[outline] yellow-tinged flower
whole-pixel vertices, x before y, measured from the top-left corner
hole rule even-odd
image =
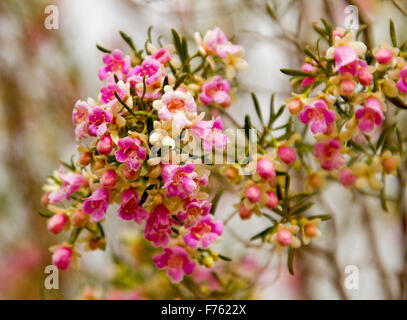
[[[317,228],[321,222],[321,219],[317,218],[309,220],[306,218],[302,218],[299,223],[301,227],[302,237],[303,243],[307,246],[310,242],[311,237],[312,238],[316,238],[321,237],[322,234],[318,228]]]
[[[382,162],[383,170],[385,173],[395,175],[397,171],[397,170],[400,166],[401,161],[401,157],[398,155],[392,155],[392,153],[390,150],[386,150],[382,153],[381,158]]]
[[[300,240],[296,236],[300,229],[297,225],[290,225],[279,224],[277,227],[277,231],[271,236],[270,241],[276,247],[274,247],[277,253],[280,254],[284,251],[286,247],[290,246],[293,248],[300,248],[301,244]]]

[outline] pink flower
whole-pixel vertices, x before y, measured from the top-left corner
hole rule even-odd
[[[65,174],[63,167],[60,167],[59,172],[59,176],[62,181],[62,185],[58,190],[51,192],[48,196],[50,203],[56,203],[60,202],[64,199],[69,200],[71,195],[79,190],[86,185],[86,180],[81,174],[71,173]]]
[[[251,185],[253,186],[249,186],[245,191],[245,195],[247,198],[251,203],[255,203],[260,201],[262,197],[260,189],[255,185]]]
[[[345,162],[343,155],[340,153],[341,143],[338,139],[330,138],[329,140],[323,141],[316,143],[315,148],[315,157],[319,159],[321,163],[321,167],[326,170],[331,170],[340,168]]]
[[[109,191],[104,189],[103,187],[100,187],[94,191],[90,197],[84,199],[83,206],[82,210],[86,213],[92,215],[91,221],[100,221],[104,216],[107,210],[108,205],[110,196],[109,195]]]
[[[197,200],[193,199],[195,200],[190,200],[185,203],[184,208],[185,206],[185,211],[178,212],[177,217],[180,221],[184,222],[184,227],[189,228],[195,226],[200,219],[205,216],[208,215],[211,209],[211,203],[206,200]]]
[[[110,189],[114,188],[115,185],[117,180],[117,175],[115,171],[116,170],[111,169],[104,172],[101,177],[100,180],[101,185],[106,189]]]
[[[48,220],[47,229],[50,232],[54,234],[58,234],[63,230],[66,225],[68,221],[67,216],[64,214],[55,214]]]
[[[205,104],[209,104],[214,102],[224,107],[230,106],[230,98],[229,94],[230,88],[229,82],[226,80],[222,80],[222,76],[216,76],[211,79],[206,81],[201,88],[202,93],[200,95],[200,100]]]
[[[394,56],[392,50],[386,48],[382,48],[375,54],[375,58],[378,63],[381,64],[387,64],[391,62]]]
[[[301,85],[302,88],[309,86],[315,82],[315,77],[306,77],[302,80]],[[315,72],[314,71],[318,68],[308,63],[304,63],[302,66],[302,71],[309,73]]]
[[[131,171],[137,171],[140,167],[140,161],[144,161],[146,158],[146,149],[141,146],[141,141],[137,138],[126,137],[119,139],[118,144],[119,150],[115,152],[116,160],[122,163],[126,163],[127,169]]]
[[[160,205],[155,207],[148,217],[145,228],[144,233],[146,239],[152,242],[155,247],[164,246],[168,245],[169,239],[169,234],[172,234],[171,227],[175,222],[170,216],[170,212],[164,205]]]
[[[99,154],[106,155],[110,154],[113,148],[113,141],[110,135],[104,135],[98,142],[96,148]]]
[[[356,87],[356,83],[355,82],[351,80],[345,79],[340,84],[340,91],[341,95],[346,96],[350,96],[353,94]]]
[[[212,144],[218,149],[223,149],[226,145],[229,139],[222,133],[223,125],[221,117],[217,117],[217,118],[210,121],[199,121],[194,123],[192,127],[192,133],[197,137],[203,141],[203,149],[208,152],[212,152]]]
[[[371,97],[366,100],[364,104],[364,108],[357,110],[355,114],[356,118],[360,120],[358,127],[360,131],[364,132],[368,132],[373,130],[375,125],[379,126],[384,119],[384,117],[380,101],[375,98]]]
[[[99,79],[103,81],[104,80],[113,73],[117,75],[121,80],[121,74],[125,75],[129,72],[131,65],[129,60],[124,58],[122,51],[118,49],[114,49],[111,54],[107,53],[103,56],[103,62],[105,66],[100,68],[98,72]]]
[[[52,262],[57,268],[62,270],[66,270],[70,267],[72,260],[72,249],[65,247],[60,247],[53,253],[52,258]]]
[[[227,53],[225,49],[230,43],[228,39],[221,29],[217,27],[213,30],[208,31],[205,36],[203,42],[204,48],[207,53],[216,55],[222,58],[226,58],[227,57]]]
[[[401,70],[399,76],[400,76],[400,80],[397,82],[396,86],[400,92],[405,93],[407,93],[407,65],[405,65]]]
[[[283,162],[287,164],[290,164],[296,161],[296,155],[295,151],[291,148],[287,146],[282,146],[284,147],[279,148],[278,153]]]
[[[257,171],[262,178],[270,181],[271,184],[273,182],[276,175],[273,164],[271,161],[265,158],[261,158],[257,163]]]
[[[189,260],[188,254],[184,248],[179,246],[175,246],[171,248],[165,248],[164,253],[156,255],[152,258],[155,264],[159,269],[167,268],[167,272],[170,278],[175,282],[180,282],[183,278],[183,274],[189,275],[192,274],[196,267],[196,263]]]
[[[196,172],[194,172],[194,164],[191,162],[187,162],[184,166],[175,164],[165,164],[162,168],[161,176],[164,182],[163,189],[167,190],[166,196],[171,197],[181,197],[179,198],[184,199],[189,195],[196,191],[198,187],[198,185],[196,181],[198,176]]]
[[[223,232],[223,223],[220,221],[212,221],[212,218],[209,214],[200,220],[195,226],[191,228],[189,233],[184,236],[184,240],[187,245],[195,249],[200,243],[203,249],[209,248],[209,247]]]
[[[346,73],[347,72],[351,73],[352,75],[356,75],[357,71],[358,63],[358,55],[356,51],[351,47],[346,45],[342,45],[342,46],[337,47],[334,54],[335,62],[336,62],[334,71],[338,71],[342,75]]]
[[[145,209],[138,205],[140,199],[137,193],[134,189],[129,189],[124,191],[122,195],[122,202],[118,212],[120,217],[125,220],[130,220],[134,219],[137,223],[141,224],[142,221],[146,218],[148,214]]]
[[[355,184],[357,177],[355,174],[353,174],[351,170],[347,168],[346,168],[342,170],[340,174],[340,181],[343,186],[347,188]]]
[[[166,48],[161,48],[152,54],[152,58],[156,59],[157,60],[162,64],[166,64],[166,63],[170,62],[171,58],[171,56],[170,51]]]
[[[85,101],[78,100],[75,104],[72,114],[72,121],[74,125],[76,125],[83,122],[86,122],[89,112],[89,107]]]
[[[126,90],[121,88],[116,84],[114,79],[110,78],[109,77],[108,83],[106,86],[102,87],[100,91],[101,93],[101,99],[103,103],[111,105],[116,104],[117,100],[114,93],[117,92],[118,96],[122,99],[124,99],[126,95]]]
[[[314,133],[325,133],[328,129],[328,124],[333,123],[335,119],[335,115],[334,111],[328,109],[328,106],[325,100],[321,99],[316,99],[309,105],[305,105],[303,111],[299,115],[300,120],[305,124],[312,122],[311,127],[311,131]]]
[[[111,112],[103,109],[103,108],[99,106],[94,106],[91,110],[89,114],[88,121],[88,130],[91,135],[100,137],[101,136],[107,131],[107,124],[111,122],[113,120],[113,116]]]
[[[291,244],[292,240],[292,234],[289,230],[285,229],[281,229],[277,234],[277,239],[279,243],[283,246],[286,246]]]
[[[137,83],[143,83],[143,78],[145,78],[145,84],[148,86],[153,84],[161,80],[165,75],[160,69],[161,62],[151,57],[144,60],[141,65],[137,65],[131,70],[129,78],[130,85],[134,88]]]
[[[189,92],[184,92],[181,88],[174,91],[171,87],[167,86],[164,89],[165,92],[161,99],[162,100],[155,100],[153,103],[153,107],[158,111],[158,115],[161,120],[166,121],[172,120],[175,125],[180,129],[191,124],[186,115],[186,113],[192,113],[196,112],[196,104],[193,97]]]

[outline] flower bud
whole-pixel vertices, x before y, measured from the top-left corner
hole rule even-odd
[[[101,138],[97,144],[97,150],[99,153],[100,154],[106,155],[110,153],[112,151],[113,147],[113,141],[110,135],[106,135]]]
[[[267,194],[268,198],[268,201],[266,205],[268,208],[272,209],[276,207],[277,207],[278,203],[278,198],[276,194],[272,192],[268,192]]]
[[[95,169],[98,170],[104,168],[106,164],[106,161],[103,159],[98,159],[95,163]]]
[[[57,267],[62,270],[65,270],[69,268],[71,264],[72,260],[72,249],[65,247],[60,247],[53,253],[52,258],[52,263]]]
[[[304,227],[304,231],[305,235],[309,237],[309,238],[313,238],[317,236],[318,234],[318,230],[316,226],[312,224],[308,224]]]
[[[105,171],[100,179],[100,183],[101,183],[103,187],[110,189],[114,187],[116,183],[117,177],[115,170],[111,169],[106,171]]]
[[[290,101],[288,105],[289,112],[294,115],[296,115],[300,112],[302,108],[302,104],[300,100],[298,99],[294,99]]]
[[[372,84],[373,82],[373,75],[366,69],[368,68],[362,68],[358,73],[358,78],[360,83],[364,86],[368,86]]]
[[[133,170],[134,169],[128,169],[128,168],[126,165],[123,171],[123,174],[126,179],[131,181],[136,179],[138,176],[138,172]]]
[[[54,234],[58,234],[63,230],[67,223],[67,216],[64,214],[54,214],[48,221],[47,230],[52,233]]]
[[[296,155],[295,151],[291,148],[287,146],[282,146],[284,147],[279,148],[278,153],[283,162],[287,164],[290,164],[296,161]]]
[[[206,256],[205,258],[204,256],[203,263],[206,267],[210,268],[212,267],[214,263],[214,259],[210,256]]]
[[[317,173],[312,173],[308,178],[308,182],[310,186],[316,189],[318,189],[320,188],[322,184],[322,180],[320,175]]]
[[[357,180],[357,176],[353,174],[351,170],[349,169],[345,169],[341,171],[340,176],[340,181],[344,187],[349,187],[355,184],[356,180]]]
[[[273,164],[271,161],[265,158],[263,158],[257,162],[257,170],[260,176],[264,179],[271,179],[275,177],[275,172]]]
[[[239,214],[242,220],[245,220],[250,218],[252,214],[252,211],[249,210],[242,204],[240,208],[239,209]]]
[[[291,244],[292,240],[292,235],[290,231],[286,229],[281,229],[277,234],[277,239],[279,243],[283,246],[286,246]]]
[[[348,79],[344,80],[340,83],[340,91],[341,95],[346,96],[351,96],[353,93],[356,87],[356,84],[351,80],[346,80]]]
[[[236,178],[238,174],[238,170],[235,167],[229,166],[226,170],[225,174],[228,179],[232,179]]]
[[[72,214],[71,219],[71,224],[75,227],[82,227],[87,223],[88,219],[88,214],[87,214],[83,211],[79,209]]]
[[[78,161],[79,165],[83,166],[87,166],[91,161],[92,157],[92,153],[88,152],[84,152],[80,154],[79,159]]]
[[[379,64],[386,64],[391,62],[394,56],[392,50],[385,48],[381,49],[375,54],[375,58],[376,60]]]
[[[384,172],[387,173],[391,173],[395,171],[397,166],[396,163],[396,161],[392,158],[385,158],[387,159],[383,159],[382,163]]]
[[[257,186],[253,185],[246,189],[245,194],[249,201],[253,203],[259,202],[261,199],[261,192],[259,188]]]
[[[43,195],[41,199],[41,202],[42,206],[47,207],[49,203],[49,198],[47,193]]]

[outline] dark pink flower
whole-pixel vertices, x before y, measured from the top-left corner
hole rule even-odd
[[[305,105],[303,111],[299,115],[300,120],[305,124],[312,122],[311,127],[311,131],[314,133],[325,133],[328,129],[328,124],[335,122],[335,115],[334,111],[328,109],[328,106],[325,100],[321,99],[316,99],[309,105]]]
[[[169,234],[172,234],[171,228],[175,221],[170,217],[170,213],[168,209],[163,205],[158,205],[149,215],[146,224],[145,228],[144,233],[146,239],[152,242],[155,247],[164,246],[168,245],[169,239]]]
[[[295,151],[291,148],[287,146],[283,146],[278,149],[278,153],[283,162],[287,164],[290,164],[296,161],[296,155]]]
[[[67,216],[64,214],[54,214],[48,221],[47,226],[47,230],[52,233],[54,234],[58,234],[63,230],[66,225],[68,221]]]
[[[230,98],[229,94],[230,88],[229,82],[227,80],[223,80],[221,76],[216,76],[211,79],[204,82],[201,88],[202,93],[200,95],[200,100],[205,104],[209,104],[214,102],[224,107],[230,106]]]
[[[338,71],[341,75],[346,73],[347,72],[351,73],[354,77],[357,74],[358,64],[359,61],[357,52],[352,47],[345,45],[343,45],[336,48],[335,51],[334,55],[335,61],[336,62],[334,71]]]
[[[145,78],[145,83],[148,87],[153,84],[162,80],[165,75],[160,68],[161,62],[153,58],[146,58],[141,65],[135,66],[131,71],[128,80],[133,88],[138,83],[143,83],[143,78]]]
[[[407,65],[405,65],[401,70],[399,76],[400,76],[400,80],[397,82],[396,86],[400,92],[405,93],[407,93]]]
[[[358,127],[360,131],[364,132],[368,132],[373,130],[375,125],[379,126],[384,119],[384,115],[380,101],[376,98],[370,97],[365,102],[363,108],[359,109],[355,112],[356,119],[360,120]]]
[[[197,190],[198,186],[196,181],[198,176],[196,172],[194,172],[194,165],[192,162],[188,162],[184,165],[170,164],[165,164],[162,168],[161,176],[164,182],[163,189],[166,189],[167,191],[166,195],[170,197],[175,197],[177,196],[184,199],[189,195]]]
[[[194,123],[191,129],[193,134],[198,138],[203,141],[203,149],[208,152],[212,152],[212,144],[218,149],[223,149],[226,145],[228,143],[228,139],[226,135],[222,134],[223,129],[223,125],[221,117],[218,117],[209,121],[199,121]]]
[[[110,189],[114,188],[115,185],[117,180],[117,175],[115,170],[111,169],[104,172],[101,177],[100,180],[101,185],[106,189]]]
[[[184,222],[184,226],[187,228],[194,227],[201,218],[209,214],[212,204],[206,200],[198,200],[194,199],[186,201],[185,206],[185,211],[182,211],[177,214],[177,218],[181,221]]]
[[[155,264],[159,269],[167,268],[167,272],[170,278],[175,282],[180,282],[183,278],[184,274],[188,275],[192,274],[196,267],[196,263],[189,260],[189,255],[183,247],[175,246],[171,248],[165,248],[164,253],[156,255],[152,258]]]
[[[117,92],[118,96],[122,99],[125,99],[126,94],[126,90],[121,88],[116,84],[114,79],[110,78],[109,77],[108,83],[106,86],[102,87],[100,91],[101,93],[101,99],[103,103],[111,105],[116,104],[117,100],[114,93]]]
[[[126,163],[127,169],[131,171],[137,171],[140,167],[140,163],[146,159],[146,149],[141,146],[141,141],[137,138],[126,137],[119,139],[118,144],[119,150],[115,152],[116,160],[122,163]]]
[[[92,215],[91,221],[100,221],[104,216],[107,210],[110,196],[109,195],[109,191],[104,189],[103,187],[100,187],[94,191],[90,197],[84,199],[83,207],[82,210],[86,213]]]
[[[99,68],[98,75],[100,80],[104,80],[113,73],[117,75],[119,79],[122,79],[122,75],[126,75],[130,70],[131,65],[129,59],[124,59],[122,51],[118,49],[114,49],[111,54],[107,53],[103,56],[103,62],[106,66]]]
[[[223,232],[223,223],[220,221],[212,221],[212,218],[209,214],[200,220],[194,227],[190,228],[190,232],[184,236],[184,240],[187,245],[193,248],[196,248],[200,244],[202,248],[207,249]]]
[[[394,55],[393,51],[387,48],[382,48],[375,54],[375,58],[378,63],[381,64],[387,64],[391,62],[394,56]]]
[[[171,55],[170,51],[166,48],[161,48],[152,54],[152,58],[153,58],[157,60],[162,64],[165,64],[171,61]]]
[[[60,202],[65,199],[69,200],[71,195],[79,190],[86,185],[86,180],[81,174],[71,173],[65,174],[63,167],[60,167],[59,172],[59,176],[62,181],[61,187],[57,190],[50,193],[48,197],[50,203],[56,203]]]
[[[322,141],[316,143],[315,148],[315,157],[319,159],[322,168],[329,171],[331,170],[340,168],[344,164],[345,160],[343,155],[340,151],[341,146],[341,142],[337,139],[333,138],[328,139],[330,140]]]
[[[269,160],[265,158],[261,158],[257,163],[257,171],[258,173],[262,178],[270,181],[270,183],[273,183],[276,175],[273,163]]]
[[[111,122],[113,120],[113,116],[111,112],[106,110],[99,106],[94,106],[90,111],[88,119],[88,130],[91,135],[100,137],[101,136],[107,131],[107,124]]]
[[[72,249],[67,247],[60,247],[53,253],[52,258],[52,263],[59,269],[63,270],[67,270],[70,266],[72,262]]]
[[[146,218],[148,214],[146,210],[142,207],[138,205],[139,201],[140,201],[139,197],[137,193],[134,189],[129,189],[124,191],[122,195],[122,202],[119,209],[118,213],[121,218],[125,220],[130,220],[134,219],[139,224]]]
[[[355,174],[353,174],[351,170],[347,168],[346,168],[342,170],[340,174],[340,181],[343,186],[347,188],[355,184],[357,177]]]
[[[98,142],[96,148],[99,154],[106,155],[110,154],[113,148],[113,141],[110,135],[104,135]]]

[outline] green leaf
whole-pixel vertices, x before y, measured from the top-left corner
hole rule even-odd
[[[136,116],[131,109],[119,96],[116,90],[114,93],[114,94],[116,98],[121,104],[129,113],[135,117],[136,117]]]
[[[269,15],[272,19],[273,20],[277,20],[277,15],[275,9],[273,8],[272,7],[270,3],[266,3],[266,10]]]
[[[315,219],[321,219],[321,221],[326,221],[331,219],[333,217],[330,215],[312,215],[314,216],[310,216],[306,218],[310,220]]]
[[[252,129],[252,123],[249,115],[246,115],[245,117],[245,121],[244,128],[246,137],[249,139],[250,129]]]
[[[308,73],[300,70],[292,69],[280,69],[281,72],[287,75],[293,76],[308,77],[314,77],[317,75],[314,73]]]
[[[173,89],[176,90],[183,82],[188,76],[190,74],[184,73],[186,74],[182,74],[177,80],[174,85]]]
[[[293,211],[290,212],[290,215],[294,215],[304,212],[310,208],[313,204],[312,202],[308,203],[307,203],[298,207],[293,208]]]
[[[294,257],[295,249],[290,246],[288,250],[288,258],[287,263],[288,269],[291,275],[294,275],[294,271],[293,267]]]
[[[380,197],[381,205],[384,211],[388,212],[387,200],[386,197],[385,193],[386,188],[385,183],[385,176],[383,173],[382,178],[382,182],[383,186],[380,192]]]
[[[52,217],[54,215],[47,213],[43,213],[45,212],[38,211],[38,214],[43,217],[48,218]]]
[[[251,92],[251,96],[254,104],[256,113],[263,127],[265,126],[264,123],[263,117],[261,111],[260,105],[257,97],[255,93],[253,92]]]
[[[397,41],[395,29],[394,23],[392,19],[390,19],[390,34],[393,47],[397,47]]]
[[[265,229],[259,233],[251,237],[250,240],[251,241],[262,238],[263,239],[264,239],[266,235],[272,232],[273,232],[277,225],[276,225],[269,227]]]
[[[267,128],[271,129],[272,123],[273,123],[274,115],[274,105],[275,99],[275,95],[274,92],[271,96],[270,103],[270,115],[268,123]]]
[[[119,31],[120,36],[122,37],[124,41],[128,44],[133,51],[137,51],[135,46],[130,36],[129,36],[125,33],[123,31]]]
[[[106,53],[111,53],[111,50],[105,48],[97,44],[96,45],[97,49],[98,49],[103,52]]]
[[[225,261],[232,261],[232,259],[228,257],[221,254],[218,254],[219,258]]]

